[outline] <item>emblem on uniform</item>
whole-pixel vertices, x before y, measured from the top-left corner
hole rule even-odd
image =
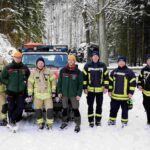
[[[75,80],[76,79],[76,75],[72,75],[72,79]]]

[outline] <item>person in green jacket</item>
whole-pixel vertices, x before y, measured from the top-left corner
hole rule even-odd
[[[4,68],[1,74],[1,82],[6,85],[6,89],[8,105],[8,114],[9,122],[8,127],[12,128],[11,129],[16,126],[16,122],[20,121],[21,120],[24,107],[24,100],[26,92],[27,86],[27,80],[30,74],[30,72],[27,66],[25,66],[22,62],[22,53],[18,52],[15,52],[13,56],[13,61]]]
[[[58,85],[57,89],[58,91],[58,95],[61,99],[62,97],[63,115],[62,121],[63,120],[62,124],[60,128],[62,129],[66,128],[68,124],[67,120],[68,120],[67,116],[68,108],[68,99],[70,99],[74,113],[74,120],[76,124],[74,131],[77,132],[81,131],[80,130],[81,118],[79,110],[79,101],[81,97],[82,93],[83,86],[82,85],[83,80],[82,73],[78,68],[79,67],[75,64],[76,60],[75,56],[73,55],[69,55],[68,58],[68,62],[67,66],[61,69],[60,74],[58,80]]]

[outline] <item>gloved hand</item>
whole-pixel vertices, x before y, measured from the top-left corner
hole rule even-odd
[[[130,111],[133,107],[133,100],[131,99],[130,98],[127,102],[128,106],[128,108]]]
[[[60,93],[59,92],[58,96],[61,100],[62,97],[62,94]]]
[[[31,95],[29,96],[25,99],[26,102],[29,103],[33,101],[33,96]]]
[[[52,98],[55,98],[56,94],[55,92],[52,92]]]

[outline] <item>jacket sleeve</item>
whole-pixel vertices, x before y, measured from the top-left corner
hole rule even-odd
[[[134,94],[135,89],[136,85],[136,77],[134,72],[132,71],[130,72],[129,81],[129,94]]]
[[[55,93],[56,91],[56,77],[54,73],[50,72],[50,76],[51,88],[52,93]]]
[[[143,89],[144,85],[144,76],[143,71],[142,69],[138,77],[138,81],[137,86],[141,86]]]
[[[34,75],[34,70],[30,75],[28,79],[28,86],[27,91],[28,89],[28,95],[33,95],[34,93],[34,82],[35,84]]]
[[[103,84],[106,89],[110,88],[109,87],[109,79],[107,67],[105,65],[103,75]]]
[[[109,79],[109,86],[108,91],[111,92],[112,92],[113,88],[113,78],[114,72],[113,70],[110,74]]]
[[[61,93],[62,95],[62,68],[61,70],[58,78],[57,89],[58,94]]]
[[[87,63],[84,67],[83,72],[83,89],[87,89],[88,79],[88,66]]]
[[[27,81],[30,75],[30,71],[28,67],[26,65],[26,77]]]
[[[1,74],[1,82],[6,85],[8,85],[8,81],[9,75],[7,66],[6,68],[5,66]]]
[[[83,81],[83,74],[80,70],[79,72],[78,85],[77,96],[80,96],[81,98],[83,87],[83,83],[82,85]]]

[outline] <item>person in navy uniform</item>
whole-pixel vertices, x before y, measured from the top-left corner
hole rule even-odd
[[[140,74],[138,78],[138,88],[141,92],[142,90],[143,96],[143,105],[145,109],[147,117],[147,124],[150,125],[150,54],[147,54],[146,61],[147,65],[143,68],[142,69]]]
[[[107,68],[105,64],[101,62],[100,63],[100,59],[99,50],[93,50],[93,51],[91,55],[91,59],[92,61],[84,66],[83,73],[83,85],[84,93],[87,94],[88,113],[88,116],[89,126],[92,127],[94,126],[94,120],[96,126],[100,126],[101,125],[102,111],[103,97],[103,93],[104,93],[108,92],[108,88],[109,80]],[[94,115],[93,108],[95,97],[96,99],[96,108],[95,113]]]
[[[109,91],[108,93],[111,98],[110,107],[110,114],[109,118],[108,125],[115,125],[116,123],[116,119],[118,111],[120,107],[120,105],[122,110],[121,121],[123,126],[126,126],[128,122],[128,100],[131,99],[134,93],[136,85],[136,79],[135,75],[133,71],[127,67],[126,62],[126,57],[122,56],[121,55],[118,59],[117,64],[118,62],[118,67],[112,71],[109,77]]]

